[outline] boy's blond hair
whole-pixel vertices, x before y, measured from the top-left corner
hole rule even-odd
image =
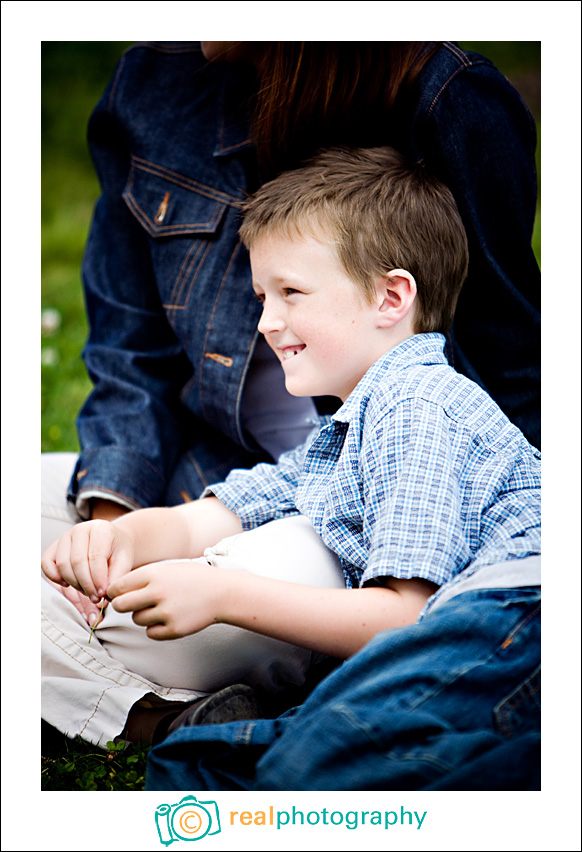
[[[242,205],[244,217],[239,235],[248,249],[258,238],[273,233],[289,237],[310,235],[332,245],[341,264],[350,278],[360,286],[367,300],[372,301],[377,277],[399,268],[410,272],[417,282],[417,298],[414,325],[414,332],[449,332],[458,296],[467,272],[468,250],[466,234],[452,194],[446,186],[420,166],[411,165],[394,149],[384,147],[367,149],[327,149],[296,170],[285,172],[263,186]]]

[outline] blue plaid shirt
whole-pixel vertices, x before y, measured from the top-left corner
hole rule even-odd
[[[282,455],[277,464],[260,464],[249,470],[234,470],[222,484],[212,485],[209,490],[239,517],[245,530],[294,513],[307,516],[326,545],[339,556],[349,588],[390,576],[401,578],[421,577],[442,585],[463,570],[540,553],[540,454],[480,387],[451,369],[444,355],[444,336],[432,333],[415,335],[386,353],[368,371],[338,412],[323,425],[319,424],[303,445]]]

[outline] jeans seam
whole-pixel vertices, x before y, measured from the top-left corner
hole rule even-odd
[[[512,728],[510,720],[511,712],[521,705],[527,699],[536,699],[540,692],[540,686],[534,684],[541,671],[541,665],[532,671],[511,694],[496,705],[493,711],[493,716],[496,722],[500,734],[506,738],[510,738],[512,734]]]
[[[406,760],[410,762],[419,761],[433,765],[443,771],[451,771],[452,765],[441,760],[426,752],[422,754],[417,754],[409,753],[401,755],[395,755],[393,750],[389,751],[384,750],[371,733],[371,726],[361,723],[357,716],[344,704],[335,704],[334,709],[343,716],[348,723],[359,730],[370,740],[379,756],[386,760],[395,761]]]
[[[515,626],[508,634],[498,650],[503,650],[511,644],[520,631],[528,625],[530,621],[540,613],[541,609],[541,604],[538,604],[532,612]]]

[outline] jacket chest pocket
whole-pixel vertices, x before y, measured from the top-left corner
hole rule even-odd
[[[237,204],[238,199],[166,168],[133,156],[130,175],[122,196],[130,210],[149,236],[153,269],[162,303],[169,314],[186,309],[193,291],[202,300],[216,289],[216,279],[221,280],[225,263],[224,256],[228,251],[220,251],[219,244],[226,212]],[[233,229],[233,241],[237,231]]]

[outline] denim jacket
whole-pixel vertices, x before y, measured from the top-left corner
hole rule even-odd
[[[101,186],[83,262],[83,276],[90,332],[83,356],[94,387],[77,421],[81,450],[68,495],[73,502],[95,492],[133,507],[173,504],[197,497],[208,483],[222,480],[233,467],[247,467],[268,458],[242,429],[240,411],[242,391],[256,341],[260,304],[253,298],[248,257],[238,238],[238,202],[260,182],[246,108],[254,81],[254,70],[245,64],[206,63],[197,43],[147,43],[136,45],[125,53],[89,124],[89,145]],[[535,126],[519,96],[489,61],[447,42],[436,52],[400,105],[398,116],[387,125],[386,142],[431,168],[448,184],[455,195],[469,235],[471,258],[470,274],[459,304],[452,345],[455,366],[483,385],[533,442],[539,445],[539,273],[530,245],[536,199]]]

